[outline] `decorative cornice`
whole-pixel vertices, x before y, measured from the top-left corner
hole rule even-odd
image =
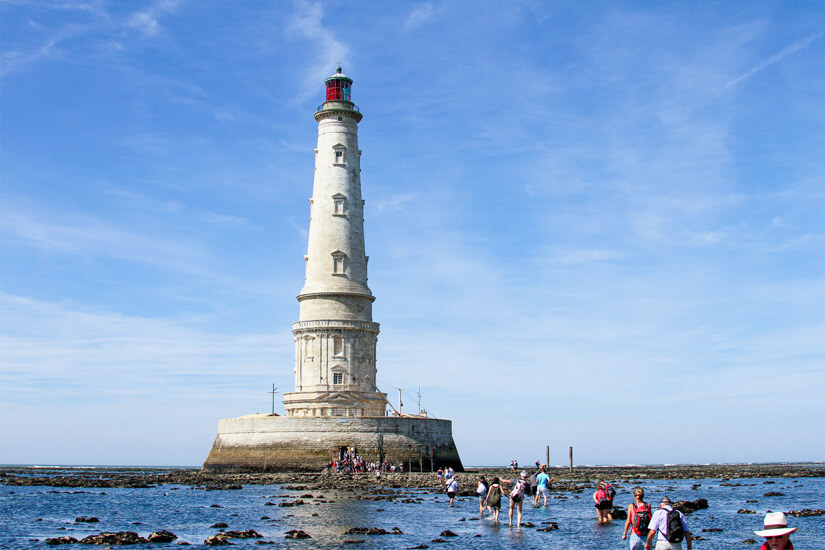
[[[342,106],[338,107],[322,108],[317,111],[314,116],[317,122],[319,122],[324,119],[339,116],[346,116],[354,119],[357,123],[362,120],[363,116],[360,112]]]
[[[297,296],[297,300],[300,302],[308,298],[340,297],[339,296],[353,297],[367,299],[371,302],[375,302],[375,296],[354,292],[338,292],[331,291],[327,292],[313,292],[301,294]]]
[[[299,321],[293,323],[293,334],[324,331],[332,329],[352,330],[356,330],[375,334],[379,333],[380,324],[372,322],[348,320],[314,320],[312,321]]]

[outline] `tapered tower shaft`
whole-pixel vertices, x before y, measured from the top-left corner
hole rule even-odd
[[[351,99],[351,80],[339,70],[326,80],[326,100],[314,115],[318,125],[318,139],[315,151],[315,174],[310,209],[309,241],[305,261],[305,283],[298,297],[300,308],[300,320],[292,325],[295,344],[295,391],[283,396],[287,416],[385,416],[386,395],[376,388],[376,341],[380,326],[372,321],[372,304],[374,298],[367,284],[367,257],[365,251],[363,205],[360,176],[360,151],[358,147],[358,124],[363,117]]]

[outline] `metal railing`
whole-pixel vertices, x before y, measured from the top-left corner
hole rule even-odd
[[[321,111],[325,110],[324,104],[328,103],[348,103],[351,105],[345,109],[351,111],[360,112],[358,106],[351,102],[342,100],[332,100],[321,104],[317,107],[317,111]],[[332,108],[328,110],[336,110]]]

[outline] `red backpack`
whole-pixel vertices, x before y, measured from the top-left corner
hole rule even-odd
[[[649,523],[651,519],[651,506],[647,503],[637,507],[634,504],[634,517],[632,526],[633,532],[642,537],[646,536],[649,532]]]

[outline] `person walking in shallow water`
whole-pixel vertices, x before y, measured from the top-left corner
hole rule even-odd
[[[634,502],[628,506],[627,515],[622,540],[626,540],[628,531],[631,528],[630,550],[644,550],[645,540],[649,531],[648,527],[651,517],[651,508],[649,504],[644,501],[644,490],[639,487],[634,489]]]
[[[549,494],[549,486],[551,482],[550,478],[546,472],[546,466],[542,465],[536,479],[537,479],[537,489],[534,498],[534,505],[538,507],[540,506],[539,502],[543,497],[543,504],[546,508]]]
[[[603,524],[610,523],[610,516],[608,513],[612,508],[612,501],[609,499],[604,487],[604,482],[600,481],[597,486],[597,490],[593,493],[593,498],[597,512],[599,524]]]
[[[513,516],[514,508],[517,509],[517,527],[521,527],[523,501],[526,490],[529,485],[528,476],[526,471],[522,471],[519,479],[515,480],[511,483],[513,487],[509,494],[510,501],[509,508],[509,524],[511,528],[513,525]]]
[[[499,525],[499,519],[501,503],[502,491],[499,478],[497,477],[493,477],[486,496],[484,503],[492,512],[492,518],[495,525]]]
[[[652,515],[645,544],[645,550],[651,550],[652,540],[658,534],[655,550],[682,550],[681,540],[685,540],[687,544],[687,550],[692,550],[692,542],[691,535],[683,514],[674,508],[669,497],[665,496],[660,500],[660,509],[655,511]]]
[[[447,496],[449,497],[449,504],[451,507],[454,503],[454,499],[456,494],[458,490],[459,484],[456,476],[452,476],[448,481],[446,487]]]
[[[479,481],[476,492],[479,496],[479,503],[480,517],[483,517],[484,513],[485,503],[486,497],[489,489],[489,485],[486,480],[485,476],[480,476]]]

